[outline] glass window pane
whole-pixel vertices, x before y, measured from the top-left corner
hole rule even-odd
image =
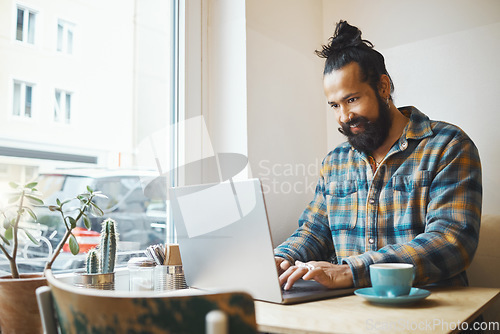
[[[63,49],[63,33],[64,29],[62,25],[60,24],[58,24],[57,31],[57,51],[62,51]]]
[[[54,115],[54,120],[57,121],[59,120],[60,111],[61,101],[61,92],[59,91],[55,91],[55,98]]]
[[[25,106],[25,116],[27,117],[31,117],[32,115],[32,87],[28,85],[26,85],[26,89]]]
[[[73,52],[73,34],[72,30],[68,30],[67,35],[67,52],[68,54],[72,54]]]
[[[23,10],[18,8],[17,11],[17,21],[16,36],[16,40],[21,41],[23,40],[23,26],[24,16],[24,12]]]
[[[30,12],[29,14],[28,27],[28,38],[27,42],[31,44],[34,44],[35,40],[35,22],[36,16],[35,14]]]
[[[5,78],[12,78],[3,93],[9,99],[4,102],[14,116],[5,117],[5,126],[1,133],[6,143],[18,156],[12,157],[0,156],[0,163],[10,167],[5,176],[0,174],[0,195],[10,180],[25,184],[37,178],[46,205],[54,204],[57,198],[64,200],[73,198],[88,186],[109,196],[107,201],[98,200],[107,211],[105,217],[92,217],[93,230],[99,232],[101,220],[108,217],[116,219],[120,236],[120,246],[117,266],[125,265],[130,256],[141,256],[148,245],[165,242],[167,234],[166,200],[154,192],[146,191],[145,187],[162,172],[157,170],[157,159],[165,171],[169,170],[169,157],[176,155],[166,143],[172,136],[170,129],[172,101],[171,55],[173,27],[173,1],[120,0],[120,6],[114,6],[105,1],[93,1],[91,6],[82,5],[83,1],[59,1],[56,6],[50,1],[25,1],[17,8],[17,1],[13,1],[11,39],[17,43],[4,43],[2,50],[7,59],[17,58],[15,65],[6,67]],[[37,215],[43,237],[55,248],[64,231],[64,225],[54,221],[53,213],[41,207]],[[75,256],[64,250],[52,268],[57,271],[83,268],[84,253]],[[35,253],[40,254],[40,249],[30,245],[25,253],[23,244],[22,272],[40,272],[44,268],[24,257]],[[108,34],[99,32],[112,32],[118,30],[138,35],[136,39],[118,38],[111,43]],[[20,42],[36,42],[41,48],[21,47]],[[0,254],[0,274],[9,270]],[[37,60],[35,66],[23,63],[23,59]],[[24,6],[36,2],[36,11]],[[47,25],[47,29],[39,29],[42,19]],[[78,52],[80,57],[68,56],[62,53],[73,54]],[[21,120],[36,117],[36,122]],[[57,178],[53,181],[43,179],[49,176]],[[82,227],[84,223],[80,220],[77,227]],[[151,150],[154,141],[155,155]],[[19,133],[29,134],[20,138]]]
[[[66,117],[65,117],[67,122],[71,121],[70,120],[71,112],[71,94],[66,94],[66,106],[65,111]]]
[[[21,104],[21,84],[17,83],[14,83],[13,104],[13,115],[18,116],[20,116]]]

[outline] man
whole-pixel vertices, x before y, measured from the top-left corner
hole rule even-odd
[[[324,90],[327,99],[347,140],[327,155],[323,162],[314,198],[299,219],[299,227],[292,236],[275,249],[276,262],[280,273],[280,283],[288,290],[300,278],[308,280],[313,279],[330,288],[359,287],[370,286],[369,264],[383,262],[411,262],[416,267],[414,285],[440,284],[447,285],[467,285],[465,270],[471,262],[478,243],[482,199],[481,168],[477,149],[469,137],[458,127],[442,122],[432,121],[415,107],[396,108],[392,100],[393,83],[386,69],[383,56],[375,50],[370,42],[361,39],[361,31],[344,21],[339,21],[332,39],[316,54],[326,59],[324,71]]]

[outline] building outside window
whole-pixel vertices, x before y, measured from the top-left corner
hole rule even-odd
[[[74,28],[74,24],[68,22],[63,20],[58,20],[57,31],[57,51],[69,54],[73,54],[73,44]]]
[[[6,85],[0,85],[0,122],[3,126],[0,135],[0,205],[4,204],[4,195],[10,191],[8,184],[12,181],[23,184],[36,180],[47,205],[53,204],[56,199],[66,200],[86,191],[86,185],[106,194],[110,200],[99,204],[107,215],[93,218],[91,230],[100,232],[99,225],[104,218],[111,217],[117,221],[120,237],[118,265],[125,265],[128,256],[143,255],[147,245],[174,241],[172,225],[168,218],[166,199],[146,191],[144,181],[158,178],[161,173],[151,152],[152,135],[163,132],[175,123],[173,89],[177,84],[173,76],[174,39],[177,34],[174,4],[178,0],[112,0],[87,2],[78,0],[53,1],[49,0],[36,0],[36,10],[11,1],[0,1],[0,22],[11,21],[0,26],[0,78],[10,78]],[[53,222],[56,217],[39,207],[37,227],[42,244],[55,246],[62,235],[63,224]],[[38,272],[48,251],[26,242],[21,245],[18,257],[22,272]],[[58,258],[53,270],[70,270],[83,266],[84,254],[73,255],[65,251]],[[175,156],[174,148],[155,146],[156,152],[166,157]],[[0,275],[9,268],[5,257],[0,254]],[[37,48],[27,48],[13,41],[36,44]],[[161,166],[166,172],[172,168],[167,161]],[[0,223],[0,234],[4,227]]]
[[[14,116],[28,118],[32,118],[32,111],[33,89],[34,85],[27,83],[18,81],[14,81],[13,88],[13,108],[12,113]]]
[[[71,119],[71,98],[72,94],[70,92],[66,92],[61,90],[57,90],[55,91],[54,114],[54,121],[62,123],[70,123]]]
[[[24,42],[31,44],[35,44],[35,34],[36,16],[37,14],[33,11],[29,9],[17,6],[17,13],[16,36],[16,40]]]

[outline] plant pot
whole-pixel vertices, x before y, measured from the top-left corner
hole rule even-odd
[[[114,272],[110,273],[87,274],[86,272],[75,272],[74,281],[74,285],[78,287],[87,288],[91,288],[103,290],[114,290],[115,275]]]
[[[43,333],[42,325],[37,303],[35,290],[39,287],[48,285],[46,279],[40,274],[21,274],[21,279],[13,279],[9,276],[0,277],[0,326],[2,334],[17,333]]]

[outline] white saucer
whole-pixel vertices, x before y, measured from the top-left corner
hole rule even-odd
[[[411,288],[410,295],[393,297],[381,296],[376,295],[373,288],[364,288],[353,291],[357,295],[364,298],[369,301],[374,303],[385,304],[407,304],[415,302],[424,299],[432,293],[430,291],[423,289],[415,288]]]

